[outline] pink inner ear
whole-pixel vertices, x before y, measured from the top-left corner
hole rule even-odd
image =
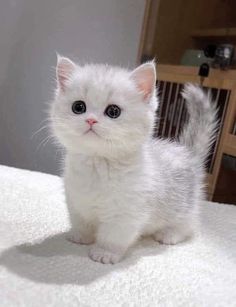
[[[155,88],[156,76],[155,67],[154,63],[147,63],[140,66],[133,71],[131,75],[132,78],[135,82],[137,87],[144,95],[144,99],[147,100],[153,92],[154,88]]]
[[[61,90],[65,90],[66,84],[66,83],[71,77],[76,67],[75,63],[73,63],[70,59],[58,56],[58,60],[56,72],[57,72],[57,78],[59,86]]]
[[[143,91],[144,95],[144,98],[147,99],[148,97],[152,92],[152,86],[150,86],[150,84],[143,82],[142,81],[139,85],[139,87],[142,93]]]

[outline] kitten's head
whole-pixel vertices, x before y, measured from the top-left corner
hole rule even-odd
[[[51,108],[50,113],[53,131],[58,139],[66,148],[70,152],[109,157],[116,157],[137,150],[152,134],[157,103],[155,88],[156,76],[154,62],[144,64],[132,71],[128,71],[123,69],[106,65],[89,65],[81,66],[77,65],[67,58],[62,57],[58,57],[57,70],[57,88],[55,98]]]

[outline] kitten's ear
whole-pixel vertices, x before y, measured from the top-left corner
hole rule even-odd
[[[140,92],[142,92],[144,96],[144,100],[148,100],[153,92],[155,88],[156,80],[156,74],[155,63],[153,62],[149,62],[144,64],[143,64],[138,67],[134,70],[132,71],[131,76]]]
[[[76,68],[76,64],[69,59],[65,57],[63,57],[57,54],[57,61],[56,74],[57,78],[58,86],[62,91],[64,91],[66,86],[66,83],[71,77]]]

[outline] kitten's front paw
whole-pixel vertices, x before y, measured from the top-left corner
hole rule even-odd
[[[66,237],[68,241],[69,241],[76,244],[89,245],[94,243],[94,241],[93,237],[89,235],[85,236],[86,235],[81,236],[79,232],[74,231],[70,231],[67,235]]]
[[[99,262],[105,264],[114,264],[120,261],[122,255],[117,254],[104,249],[99,247],[95,245],[95,246],[92,247],[89,252],[89,257],[94,261]]]

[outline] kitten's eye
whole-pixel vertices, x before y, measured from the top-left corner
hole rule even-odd
[[[121,112],[120,106],[119,108],[117,105],[109,105],[105,110],[105,112],[104,113],[111,118],[118,118],[120,116]]]
[[[81,114],[86,112],[86,105],[84,101],[80,100],[76,101],[72,104],[72,111],[76,114]]]

